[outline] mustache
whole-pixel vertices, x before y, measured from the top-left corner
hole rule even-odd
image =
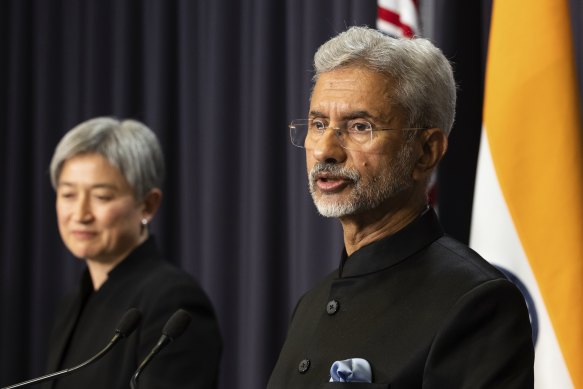
[[[315,181],[317,176],[322,173],[326,173],[334,177],[352,181],[357,183],[361,178],[360,174],[357,170],[351,169],[332,163],[320,162],[314,165],[310,171],[309,177],[311,182]]]

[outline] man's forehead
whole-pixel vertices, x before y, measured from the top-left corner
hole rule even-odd
[[[370,114],[365,116],[379,120],[386,120],[394,115],[391,102],[392,85],[386,76],[368,69],[360,67],[349,67],[322,73],[317,80],[313,90],[310,102],[310,112],[322,112],[328,116],[332,114],[343,116],[354,116],[352,112],[366,112]]]
[[[357,87],[359,83],[359,79],[353,75],[348,75],[341,78],[337,76],[332,77],[332,76],[323,75],[316,83],[316,87],[322,88],[343,89],[353,89]]]
[[[393,88],[393,84],[387,75],[359,66],[355,67],[349,67],[336,69],[320,74],[316,82],[312,91],[312,96],[322,93],[346,92],[357,93],[364,95],[374,95],[388,97]]]

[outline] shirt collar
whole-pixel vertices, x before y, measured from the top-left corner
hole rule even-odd
[[[361,248],[348,257],[344,248],[341,258],[341,263],[339,269],[339,278],[357,276],[375,272],[388,268],[396,264],[420,250],[439,238],[445,234],[432,207],[428,207],[423,213],[407,226],[394,234],[374,242]]]

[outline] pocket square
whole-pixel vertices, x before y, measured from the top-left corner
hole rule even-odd
[[[367,360],[360,358],[353,358],[340,361],[335,361],[330,368],[330,375],[331,377],[329,382],[361,382],[372,383],[372,373],[370,365]]]

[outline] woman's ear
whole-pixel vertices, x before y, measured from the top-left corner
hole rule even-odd
[[[448,145],[448,137],[440,128],[430,128],[420,133],[420,139],[422,151],[420,156],[417,161],[414,172],[414,178],[419,180],[428,178],[444,155],[446,153]]]
[[[156,213],[161,203],[162,197],[162,191],[158,188],[152,188],[146,195],[143,200],[142,217],[151,220]]]

